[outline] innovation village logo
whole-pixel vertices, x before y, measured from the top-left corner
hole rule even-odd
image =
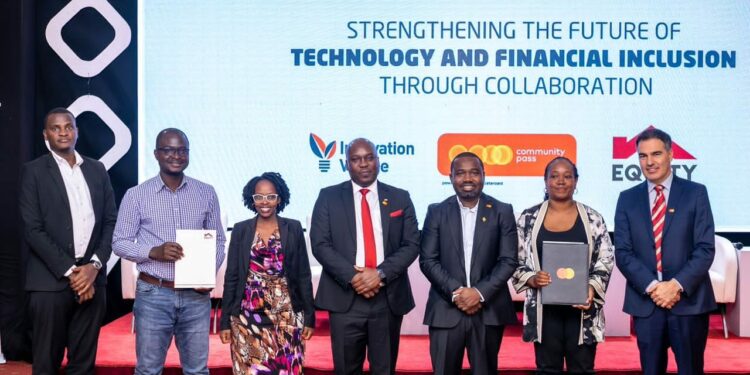
[[[326,145],[325,141],[317,135],[310,133],[309,140],[310,147],[314,155],[319,158],[318,165],[318,169],[322,172],[328,172],[330,169],[330,159],[332,159],[336,152],[336,141],[332,141]]]
[[[311,151],[318,159],[318,168],[320,172],[327,173],[331,168],[331,161],[337,153],[339,154],[338,163],[342,172],[347,172],[346,157],[348,143],[342,140],[338,141],[334,140],[327,143],[323,139],[314,133],[310,133],[309,138],[309,143]],[[382,173],[388,173],[392,166],[391,164],[393,160],[404,158],[409,159],[415,156],[416,148],[414,144],[404,144],[394,140],[383,143],[375,143],[374,147],[379,157],[379,171]]]
[[[617,136],[613,137],[612,159],[624,161],[634,155],[636,155],[635,162],[630,164],[612,164],[612,181],[643,181],[643,175],[638,162],[636,144],[639,133],[628,140],[627,137]],[[674,161],[671,166],[674,174],[688,180],[692,180],[692,175],[697,166],[695,157],[690,153],[679,145],[672,138],[672,148]],[[654,128],[651,124],[646,130]]]

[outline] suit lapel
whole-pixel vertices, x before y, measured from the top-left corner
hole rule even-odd
[[[453,238],[455,247],[458,251],[458,256],[462,271],[465,275],[465,256],[463,247],[461,214],[457,199],[456,200],[454,195],[449,201],[449,211],[448,219],[451,236]],[[468,275],[465,276],[468,280]]]
[[[487,217],[495,217],[492,213],[492,205],[486,201],[486,198],[483,193],[478,203],[476,220],[474,233],[472,250],[470,267],[470,271],[473,273],[476,264],[477,264],[476,260],[482,241],[486,236],[486,232],[490,226],[487,221]]]
[[[101,213],[103,210],[101,206],[103,202],[102,191],[97,188],[98,178],[91,162],[83,162],[81,165],[81,170],[89,190],[92,207],[95,217],[95,223],[101,222]]]
[[[245,275],[247,275],[247,270],[249,266],[250,258],[250,247],[252,247],[255,239],[256,226],[257,222],[257,217],[250,220],[247,230],[243,235],[240,243],[244,246],[245,244],[249,244],[249,248],[240,248],[240,257],[241,255],[240,269],[245,272]]]
[[[381,206],[379,206],[381,224],[383,241],[383,250],[385,256],[389,254],[388,238],[389,234],[389,227],[390,213],[387,205],[380,205],[380,202],[383,202],[391,201],[390,193],[390,189],[379,182],[377,183],[379,202],[375,203]]]
[[[350,233],[351,239],[355,245],[355,256],[356,254],[356,227],[355,229],[356,222],[354,202],[353,196],[352,181],[347,181],[342,184],[341,194],[341,198],[343,203],[343,209],[346,216],[346,224],[344,224],[348,226],[348,232]]]
[[[645,224],[645,230],[652,242],[654,242],[653,226],[651,218],[651,214],[650,197],[647,182],[643,182],[641,186],[637,205],[638,205],[638,210],[644,217],[643,223]]]
[[[663,237],[668,230],[673,218],[677,202],[679,202],[682,191],[682,185],[680,179],[676,176],[674,176],[670,189],[669,194],[669,198],[667,202],[667,211],[665,214],[665,222],[663,232]]]
[[[286,249],[290,247],[286,245],[289,243],[288,228],[287,221],[283,218],[277,216],[277,220],[280,233],[282,248],[283,259],[287,259],[287,253]]]
[[[70,212],[70,203],[68,199],[66,188],[60,171],[58,166],[53,156],[50,153],[48,156],[48,171],[54,185],[54,190],[61,194],[62,201],[64,202],[68,212]]]

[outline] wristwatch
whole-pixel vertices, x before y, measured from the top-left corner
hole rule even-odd
[[[99,261],[95,259],[93,259],[88,263],[91,263],[96,270],[100,270],[102,267],[102,263]]]
[[[380,285],[381,287],[385,285],[386,280],[386,276],[383,270],[382,270],[378,268],[377,271],[379,277],[381,281],[380,280]]]

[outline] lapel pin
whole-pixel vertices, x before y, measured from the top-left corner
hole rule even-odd
[[[487,221],[486,217],[482,217],[482,222],[486,222]]]
[[[384,200],[383,198],[382,204],[383,206],[387,206],[389,202],[387,198],[385,198]]]
[[[671,214],[675,213],[675,209],[674,208],[670,208],[669,207],[668,212]]]
[[[487,203],[486,206],[486,208],[492,208],[492,204],[491,203]]]

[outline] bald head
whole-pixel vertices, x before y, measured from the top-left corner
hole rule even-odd
[[[376,180],[379,170],[379,160],[376,147],[372,142],[364,138],[357,138],[350,142],[347,149],[347,167],[352,181],[361,187],[368,187]]]
[[[186,135],[182,130],[175,128],[166,128],[159,132],[159,133],[156,138],[156,143],[155,147],[159,149],[160,142],[162,139],[164,137],[171,134],[176,135],[182,138],[185,144],[188,145],[189,143],[188,139]]]
[[[347,146],[347,159],[351,158],[350,157],[351,151],[353,148],[364,147],[369,148],[377,158],[377,150],[373,142],[368,139],[364,138],[357,138],[349,142]]]

